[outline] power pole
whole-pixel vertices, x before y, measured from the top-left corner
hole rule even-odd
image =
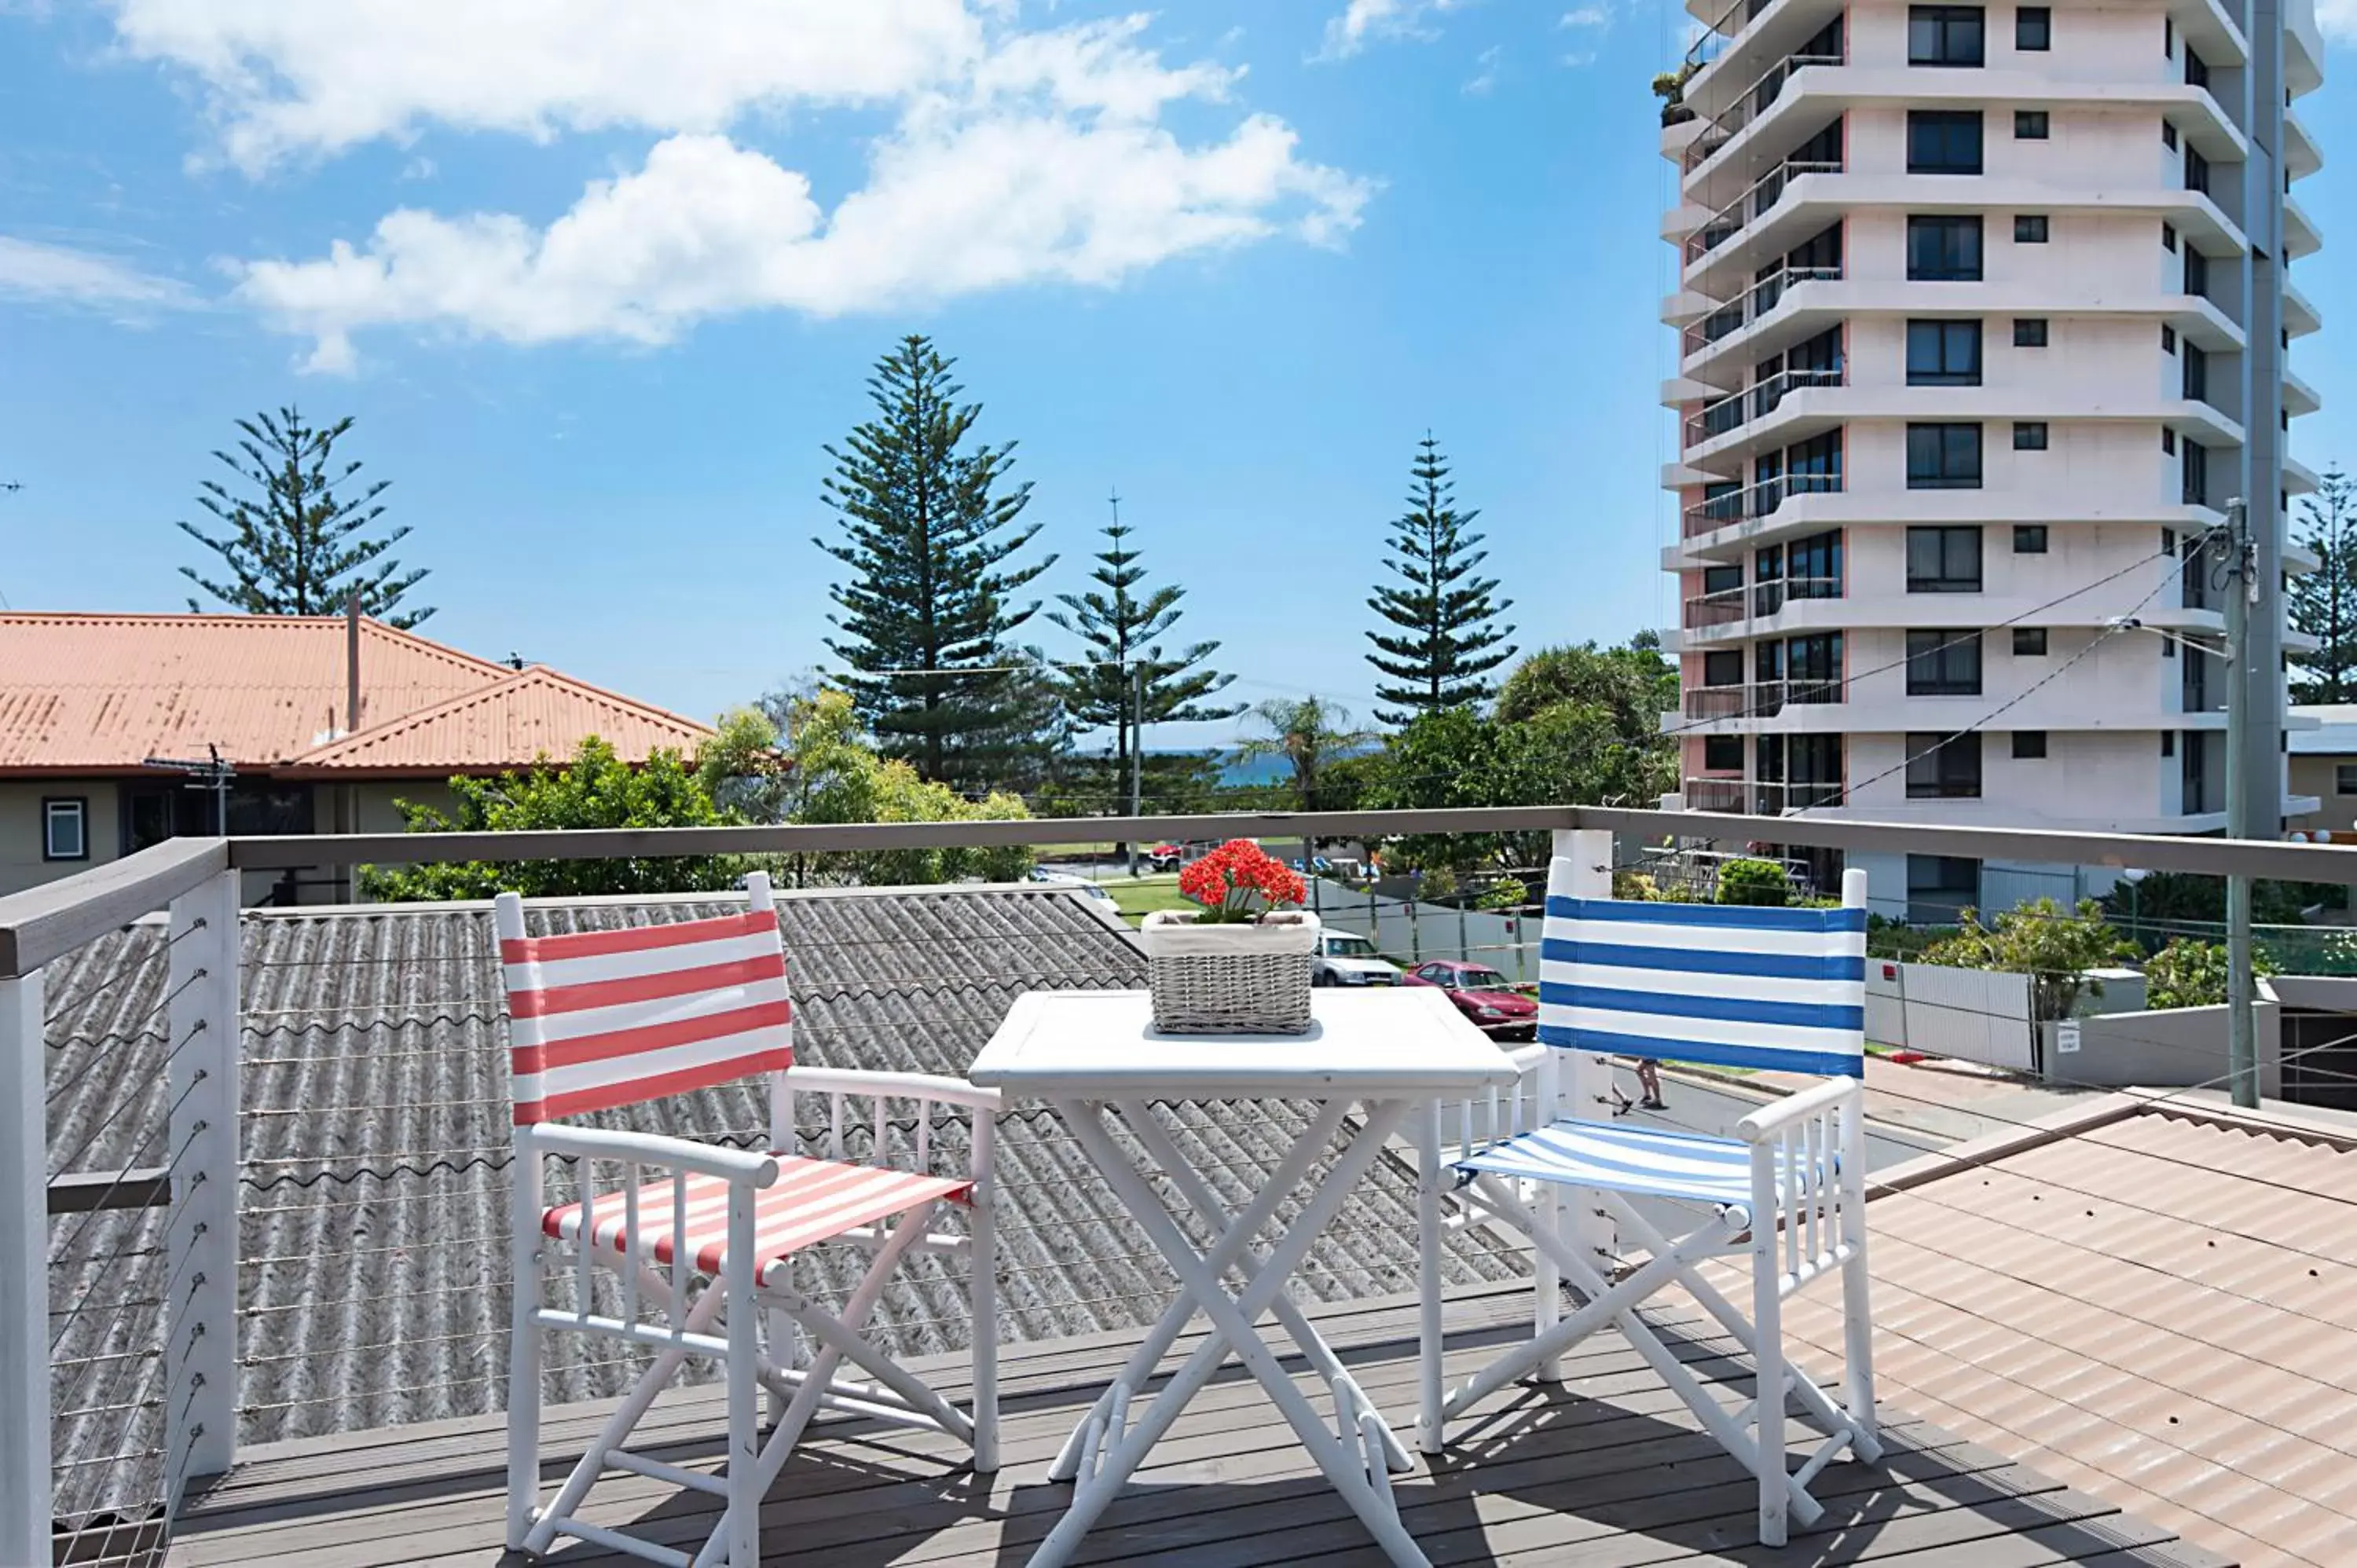
[[[2251,622],[2260,586],[2246,502],[2241,497],[2227,501],[2224,549],[2229,563],[2224,622],[2228,671],[2226,798],[2228,835],[2242,838],[2263,837],[2251,820],[2253,769],[2246,754],[2255,676]],[[2232,872],[2226,881],[2230,1076],[2233,1103],[2255,1110],[2259,1104],[2255,1034],[2252,877],[2245,872]]]
[[[1145,682],[1145,671],[1143,660],[1132,661],[1129,672],[1131,679],[1132,717],[1130,740],[1131,775],[1130,814],[1133,819],[1142,815],[1143,736]],[[1139,875],[1138,845],[1134,840],[1130,844],[1130,875],[1134,878]]]

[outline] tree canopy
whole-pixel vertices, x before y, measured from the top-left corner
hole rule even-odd
[[[2320,646],[2313,651],[2291,653],[2290,699],[2303,703],[2343,703],[2357,702],[2357,485],[2336,465],[2323,473],[2317,494],[2301,499],[2305,527],[2299,542],[2319,558],[2319,569],[2289,579],[2289,617],[2295,628],[2318,639]]]
[[[1475,575],[1487,555],[1482,536],[1469,530],[1479,512],[1456,509],[1449,470],[1433,436],[1427,432],[1413,467],[1409,510],[1394,522],[1383,566],[1399,580],[1379,584],[1367,604],[1391,629],[1366,633],[1375,650],[1365,656],[1383,678],[1375,690],[1379,701],[1394,706],[1376,714],[1386,725],[1403,725],[1418,715],[1485,702],[1495,689],[1490,673],[1512,658],[1513,626],[1499,624],[1512,602],[1496,597],[1498,581]]]
[[[835,466],[821,497],[840,522],[839,537],[813,541],[850,571],[830,589],[839,635],[825,644],[845,670],[837,679],[885,754],[909,761],[922,779],[974,794],[1005,780],[1025,759],[1044,719],[1043,685],[1012,636],[1039,607],[1018,597],[1056,557],[1017,566],[1011,560],[1039,532],[1021,521],[1031,486],[1009,481],[1013,443],[988,446],[970,439],[981,409],[950,376],[954,364],[921,335],[910,335],[879,361],[867,384],[877,415],[856,427],[841,447],[824,448]]]
[[[176,526],[221,558],[229,575],[218,582],[186,565],[179,573],[232,611],[256,615],[314,616],[343,614],[355,595],[361,613],[407,629],[436,613],[432,607],[402,609],[403,598],[428,575],[427,569],[404,570],[386,553],[412,532],[406,524],[371,533],[386,508],[376,500],[392,481],[354,485],[362,466],[357,459],[336,467],[335,446],[354,425],[350,415],[322,427],[307,424],[296,406],[239,421],[236,451],[212,453],[252,493],[240,495],[220,480],[201,480],[198,502],[222,528],[217,534],[184,520]],[[191,612],[204,608],[198,599],[188,599]]]
[[[1269,700],[1254,706],[1251,718],[1262,733],[1245,736],[1239,747],[1239,757],[1247,759],[1265,757],[1282,757],[1289,767],[1295,805],[1304,811],[1331,809],[1327,793],[1329,782],[1340,766],[1375,742],[1373,732],[1352,727],[1348,709],[1311,695],[1297,700]]]

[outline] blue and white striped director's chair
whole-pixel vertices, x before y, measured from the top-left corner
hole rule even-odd
[[[1867,1464],[1879,1459],[1871,1374],[1862,1112],[1866,877],[1860,870],[1845,874],[1842,908],[1820,910],[1612,900],[1609,833],[1559,832],[1546,897],[1537,1044],[1515,1054],[1526,1070],[1517,1091],[1485,1107],[1464,1107],[1456,1158],[1441,1155],[1450,1113],[1436,1107],[1426,1118],[1424,1412],[1418,1441],[1428,1454],[1441,1450],[1445,1423],[1518,1378],[1560,1376],[1559,1357],[1592,1331],[1614,1324],[1719,1442],[1759,1477],[1760,1541],[1782,1545],[1789,1515],[1806,1527],[1823,1513],[1808,1485],[1844,1447]],[[1465,1222],[1501,1221],[1531,1237],[1537,1251],[1536,1333],[1455,1391],[1443,1391],[1437,1260],[1444,1197],[1465,1207]],[[1614,1122],[1606,1105],[1613,1055],[1817,1074],[1826,1080],[1745,1116],[1733,1139]],[[1754,1357],[1764,1397],[1730,1410],[1685,1369],[1635,1309],[1672,1283],[1682,1286]],[[1845,1404],[1786,1366],[1780,1308],[1786,1295],[1838,1271],[1846,1318]],[[1717,1255],[1748,1255],[1754,1281],[1749,1319],[1702,1276],[1699,1264]],[[1665,1238],[1630,1200],[1641,1197],[1695,1205],[1712,1217],[1684,1237]],[[1797,1469],[1787,1473],[1786,1397],[1829,1434]],[[1613,1225],[1650,1258],[1615,1281]],[[1585,1302],[1564,1316],[1559,1283],[1566,1280]]]

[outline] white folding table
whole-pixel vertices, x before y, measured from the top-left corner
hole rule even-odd
[[[1306,1036],[1172,1036],[1155,1031],[1146,991],[1035,991],[1020,996],[968,1073],[973,1083],[1049,1102],[1180,1280],[1178,1294],[1066,1443],[1049,1475],[1078,1483],[1069,1510],[1030,1560],[1033,1568],[1061,1565],[1176,1417],[1233,1351],[1262,1385],[1325,1475],[1397,1564],[1427,1563],[1399,1519],[1389,1475],[1414,1467],[1410,1456],[1328,1345],[1285,1294],[1285,1283],[1415,1106],[1513,1082],[1512,1064],[1435,988],[1319,989]],[[1257,1100],[1315,1101],[1314,1122],[1247,1204],[1232,1212],[1151,1113],[1152,1101]],[[1324,1423],[1254,1325],[1268,1311],[1334,1392],[1337,1423]],[[1213,1330],[1151,1402],[1134,1410],[1156,1368],[1198,1310],[1208,1316]],[[1116,1142],[1109,1118],[1116,1111],[1172,1193],[1162,1196]],[[1306,1197],[1297,1216],[1263,1250],[1253,1245],[1286,1199]],[[1180,1221],[1190,1208],[1218,1240],[1199,1251]],[[1302,1194],[1306,1178],[1340,1137],[1343,1146],[1314,1189]],[[1363,1108],[1354,1129],[1346,1116],[1353,1102]]]

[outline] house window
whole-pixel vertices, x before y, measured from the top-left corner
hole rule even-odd
[[[2046,348],[2049,341],[2049,323],[2047,318],[2021,317],[2013,321],[2013,345],[2023,348]]]
[[[1909,799],[1953,799],[1978,798],[1981,794],[1981,737],[1977,731],[1949,736],[1926,733],[1907,734],[1906,793]]]
[[[1910,320],[1907,326],[1907,381],[1909,385],[1978,386],[1982,380],[1982,325],[1977,321]]]
[[[2012,430],[2014,449],[2020,451],[2044,451],[2049,446],[2049,427],[2045,422],[2015,422]],[[2043,529],[2039,531],[2042,542]],[[2017,543],[2017,553],[2020,553]]]
[[[1910,526],[1906,539],[1907,591],[1910,593],[1977,593],[1982,589],[1982,529],[1976,525]]]
[[[2338,764],[2335,768],[2335,793],[2341,795],[2357,794],[2357,764]]]
[[[1921,926],[1953,923],[1963,908],[1979,903],[1978,881],[1981,863],[1972,858],[1912,854],[1907,855],[1908,921]]]
[[[2012,755],[2015,759],[2044,759],[2048,755],[2048,743],[2047,731],[2015,731],[2012,736]]]
[[[2013,530],[2013,553],[2017,554],[2043,554],[2048,553],[2049,543],[2047,525],[2018,525]]]
[[[2012,652],[2017,657],[2044,657],[2048,652],[2048,629],[2043,628],[2014,628],[2012,633]]]
[[[1979,6],[1945,5],[1912,5],[1909,13],[1909,64],[1916,66],[1979,67],[1985,63],[1985,11]]]
[[[1910,216],[1908,220],[1908,276],[1910,281],[1980,281],[1983,276],[1982,252],[1982,220],[1977,216]]]
[[[1706,771],[1726,771],[1739,772],[1743,767],[1744,750],[1742,737],[1736,736],[1712,736],[1706,737],[1704,745],[1704,767]]]
[[[2017,243],[2045,243],[2049,242],[2049,217],[2042,214],[2022,214],[2015,216],[2014,224],[2014,239]]]
[[[1910,489],[1978,489],[1982,483],[1982,429],[1978,424],[1910,424],[1907,428],[1907,487]]]
[[[2021,6],[2016,10],[2016,49],[2021,51],[2042,52],[2050,50],[2051,29],[2050,8],[2046,6]]]
[[[1983,171],[1982,116],[1979,111],[1910,111],[1908,115],[1908,173],[1950,175],[1977,175]]]
[[[47,861],[84,861],[90,857],[88,836],[88,803],[86,798],[47,798],[42,800],[43,835],[43,859]]]
[[[1983,691],[1981,635],[1976,631],[1910,630],[1907,633],[1907,694],[1911,695],[1979,695]]]
[[[2050,116],[2047,111],[2016,111],[2014,117],[2014,134],[2016,139],[2043,141],[2050,139]]]

